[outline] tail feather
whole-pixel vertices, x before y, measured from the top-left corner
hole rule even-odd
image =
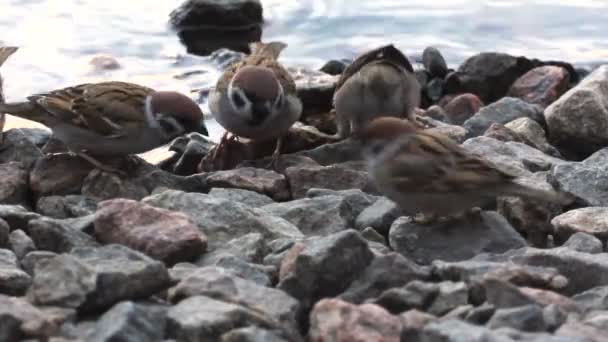
[[[287,48],[287,44],[280,42],[276,41],[274,42],[265,43],[259,42],[254,42],[249,45],[252,54],[262,55],[266,55],[271,57],[277,60],[279,56],[283,49]]]

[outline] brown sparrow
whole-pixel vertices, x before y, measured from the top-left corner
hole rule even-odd
[[[15,47],[3,46],[5,47],[0,47],[0,68],[6,60],[19,48]],[[5,113],[0,111],[0,145],[3,141],[3,130],[5,123]],[[3,80],[0,74],[0,103],[4,103],[5,101],[3,90]]]
[[[337,126],[337,132],[334,138],[343,139],[360,130],[369,122],[379,116],[390,116],[414,119],[414,111],[420,104],[420,86],[414,74],[413,68],[407,57],[391,44],[374,49],[359,56],[345,69],[337,83],[333,99],[336,114]]]
[[[283,136],[288,130],[300,117],[302,110],[302,104],[296,93],[296,84],[288,72],[277,60],[281,52],[287,45],[280,42],[274,42],[266,43],[256,42],[251,44],[252,53],[243,60],[236,63],[227,68],[217,82],[216,87],[210,91],[209,100],[209,106],[212,114],[218,123],[227,130],[214,153],[215,157],[226,141],[228,133],[232,133],[234,137],[243,137],[253,140],[262,141],[278,138],[276,148],[273,154],[273,161],[277,158],[280,152]]]
[[[53,130],[53,136],[64,143],[70,151],[77,154],[102,170],[114,172],[120,171],[103,165],[91,156],[124,156],[145,152],[163,145],[183,134],[194,131],[208,135],[203,119],[203,114],[199,106],[187,96],[173,91],[156,91],[147,87],[131,83],[111,81],[107,82],[82,84],[28,97],[26,102],[0,104],[0,111],[26,119],[41,123]]]
[[[437,216],[455,216],[473,208],[485,206],[495,200],[496,196],[518,196],[530,199],[566,204],[568,199],[565,195],[543,190],[530,188],[515,182],[516,176],[499,169],[488,161],[474,155],[443,134],[426,130],[421,130],[409,121],[391,117],[383,117],[372,121],[355,136],[362,143],[362,152],[368,166],[369,176],[379,191],[399,205],[406,215],[413,216],[420,213],[429,220],[418,220],[429,222]]]

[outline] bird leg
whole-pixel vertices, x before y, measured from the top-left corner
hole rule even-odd
[[[271,161],[270,162],[267,166],[268,169],[275,169],[275,171],[278,165],[278,161],[283,144],[283,136],[282,136],[277,139],[277,140],[275,149],[271,157]]]
[[[76,153],[72,152],[68,152],[68,153],[77,155],[78,156],[87,161],[93,165],[97,168],[103,171],[110,173],[115,173],[119,175],[124,177],[127,176],[127,173],[123,171],[113,167],[105,165],[100,162],[94,158],[83,152],[78,152]]]

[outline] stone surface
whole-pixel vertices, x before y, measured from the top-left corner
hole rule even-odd
[[[284,175],[269,170],[247,167],[245,168],[239,168],[232,170],[212,172],[205,176],[205,183],[211,188],[235,188],[249,190],[267,195],[275,200],[287,200],[291,197],[289,191],[287,181]]]
[[[508,96],[520,98],[529,103],[536,104],[546,107],[558,99],[567,91],[570,81],[570,76],[567,70],[561,67],[548,65],[535,68],[529,71],[516,80],[511,86],[507,95]]]
[[[505,327],[513,328],[522,331],[537,332],[546,331],[546,325],[543,316],[543,311],[539,306],[533,305],[519,307],[508,309],[501,309],[497,310],[488,323],[488,327],[492,329],[497,329]]]
[[[95,239],[88,234],[84,232],[88,227],[93,225],[94,216],[90,216],[79,219],[72,219],[58,220],[46,218],[35,219],[29,222],[27,229],[30,236],[38,249],[58,253],[66,253],[77,247],[95,247],[99,245]]]
[[[303,237],[302,233],[291,223],[281,218],[268,214],[265,210],[251,208],[243,204],[202,194],[170,190],[146,198],[143,202],[154,206],[182,212],[189,216],[190,218],[208,238],[210,250],[219,248],[231,239],[251,233],[261,233],[265,238],[272,239],[282,237],[289,237],[296,238]]]
[[[439,50],[433,47],[428,47],[424,49],[422,56],[422,62],[425,68],[430,74],[433,77],[437,77],[442,78],[448,73],[448,68],[444,58],[441,54]]]
[[[311,114],[329,112],[332,108],[332,100],[336,85],[339,75],[329,75],[323,72],[309,69],[305,67],[288,67],[288,70],[292,76],[296,84],[296,91],[297,95],[301,100],[303,105],[302,116],[305,117]]]
[[[95,235],[100,242],[121,244],[142,252],[151,257],[171,265],[180,262],[191,261],[198,257],[205,251],[207,243],[206,237],[188,217],[182,213],[158,208],[135,201],[124,199],[116,199],[99,203],[95,218]]]
[[[36,340],[47,337],[56,332],[52,322],[47,319],[47,315],[24,299],[16,297],[11,297],[0,294],[0,318],[2,322],[0,325],[0,341],[21,341],[30,338]]]
[[[499,253],[526,246],[526,242],[522,238],[504,218],[495,212],[482,212],[480,220],[461,221],[448,225],[437,225],[432,227],[416,224],[407,217],[402,217],[396,220],[390,228],[389,239],[390,246],[396,251],[419,264],[430,264],[433,260],[458,261],[469,259],[482,252],[490,252]]]
[[[166,314],[166,310],[161,307],[155,308],[151,308],[129,301],[117,303],[101,317],[89,337],[90,341],[98,342],[107,341],[159,341],[163,340],[165,334]]]
[[[326,196],[338,196],[343,197],[345,201],[349,204],[352,210],[354,215],[358,215],[365,209],[371,205],[380,198],[376,196],[366,193],[359,189],[339,190],[322,189],[316,188],[311,188],[306,192],[306,197],[311,198]]]
[[[0,218],[0,248],[8,248],[9,246],[9,240],[10,228],[8,224],[4,219]]]
[[[213,197],[224,199],[241,203],[254,208],[259,208],[275,202],[271,198],[265,195],[253,191],[241,189],[215,188],[212,188],[208,194]]]
[[[571,298],[581,307],[584,312],[588,312],[596,310],[601,311],[608,311],[608,286],[604,285],[601,285],[577,294]]]
[[[555,333],[557,336],[564,337],[566,341],[570,341],[577,340],[587,342],[601,342],[605,340],[606,336],[605,330],[602,330],[589,325],[576,322],[568,322],[560,327]]]
[[[485,327],[473,325],[457,319],[445,319],[447,320],[433,321],[428,323],[420,330],[412,332],[404,338],[408,341],[413,340],[438,342],[441,341],[458,342],[456,341],[478,342],[487,341],[506,342],[511,340],[500,340],[493,334],[491,330]]]
[[[197,166],[201,159],[208,154],[215,145],[215,143],[211,141],[206,137],[196,132],[195,132],[176,138],[170,146],[168,150],[175,152],[174,159],[160,165],[163,170],[169,171],[175,174],[185,176],[197,173]]]
[[[536,148],[549,155],[560,158],[562,156],[557,149],[548,143],[545,130],[538,122],[528,117],[515,119],[504,126],[518,134],[519,137],[522,138],[523,142],[532,147]]]
[[[4,205],[0,204],[0,218],[7,222],[9,226],[12,230],[21,229],[27,231],[28,222],[41,216],[39,214],[29,211],[22,206],[18,205]]]
[[[94,213],[97,207],[97,202],[91,199],[81,195],[69,195],[65,196],[48,196],[39,198],[36,204],[36,211],[42,215],[58,219],[72,218],[90,215]]]
[[[542,110],[539,106],[527,103],[520,99],[509,97],[505,97],[496,102],[481,108],[477,113],[467,120],[463,124],[469,133],[469,137],[473,137],[481,135],[489,128],[492,123],[496,123],[505,124],[518,118],[527,117],[539,122],[544,122]]]
[[[18,264],[18,261],[14,253],[9,250],[4,249],[0,249],[0,294],[15,296],[23,295],[31,284],[32,280],[30,276],[21,269]]]
[[[255,327],[245,327],[243,328],[234,329],[222,335],[220,342],[289,342],[288,337],[283,333],[279,331],[275,330],[268,330]]]
[[[17,204],[28,205],[28,173],[21,163],[13,162],[4,164],[0,164],[0,178],[3,180],[0,183],[0,203],[7,204]]]
[[[311,313],[311,325],[309,333],[309,339],[316,342],[335,341],[372,342],[399,342],[402,326],[401,320],[396,316],[394,316],[379,306],[372,304],[355,305],[335,299],[323,299],[315,305]]]
[[[63,153],[65,154],[46,155],[38,160],[32,169],[29,180],[31,190],[39,196],[79,194],[84,180],[94,167],[84,159]]]
[[[385,308],[390,312],[394,314],[398,314],[410,310],[427,310],[436,298],[439,292],[439,285],[434,283],[427,283],[419,281],[412,281],[404,286],[391,288],[385,291],[372,301],[371,302],[379,305]]]
[[[595,152],[599,149],[608,145],[608,107],[606,98],[608,93],[608,66],[604,65],[598,68],[588,76],[583,79],[578,85],[571,89],[548,107],[544,113],[546,119],[550,141],[558,147],[573,153],[587,155]]]
[[[462,282],[443,282],[438,285],[438,291],[432,303],[428,309],[428,312],[437,316],[441,316],[458,307],[468,304],[468,288],[466,284]]]
[[[511,141],[516,142],[524,142],[523,138],[517,133],[503,125],[499,123],[492,123],[488,129],[485,132],[483,136],[495,139],[503,142],[507,142]]]
[[[297,153],[294,155],[308,157],[320,165],[325,166],[342,163],[354,160],[361,160],[361,151],[360,146],[351,139],[346,139],[336,143],[326,144],[313,149]]]
[[[27,254],[32,251],[36,250],[36,246],[33,241],[24,231],[20,230],[15,230],[10,233],[9,237],[9,241],[11,249],[15,254],[18,260],[20,260]]]
[[[577,232],[571,236],[564,244],[563,247],[564,247],[577,251],[590,254],[597,254],[603,252],[603,245],[602,241],[595,237],[591,235],[585,233]]]
[[[449,101],[444,107],[446,119],[446,122],[455,125],[462,125],[467,120],[477,113],[483,106],[482,101],[474,94],[468,93],[466,94],[460,94]]]
[[[21,266],[26,273],[30,275],[33,275],[36,263],[40,260],[46,259],[50,259],[58,255],[57,253],[46,251],[34,251],[27,254],[20,262]]]
[[[206,253],[197,261],[197,265],[208,265],[215,264],[216,261],[227,255],[233,255],[244,261],[252,263],[261,263],[266,255],[269,251],[265,238],[261,233],[250,233],[230,240],[214,251]]]
[[[589,207],[572,210],[567,212],[554,218],[551,222],[555,229],[555,234],[563,241],[567,240],[572,235],[579,232],[592,235],[603,241],[608,240],[608,207]]]
[[[272,279],[276,274],[275,269],[271,267],[266,267],[261,265],[249,263],[236,256],[226,255],[217,259],[213,265],[229,270],[233,274],[244,279],[251,281],[262,286],[272,286]]]
[[[19,162],[23,164],[26,169],[29,169],[38,159],[42,157],[42,153],[36,143],[41,134],[36,134],[42,130],[36,129],[11,129],[3,133],[4,138],[1,151],[0,149],[0,164],[12,162]],[[46,139],[50,136],[50,132],[48,130],[44,130]]]
[[[397,204],[385,197],[382,197],[370,206],[364,209],[357,217],[355,221],[355,228],[362,231],[364,228],[371,227],[383,235],[388,235],[390,227],[395,220],[401,215],[401,211]]]
[[[314,167],[291,167],[286,169],[286,175],[290,185],[293,198],[297,199],[305,197],[307,191],[311,188],[319,188],[335,190],[365,189],[369,182],[367,173],[349,168],[339,164],[324,167],[320,166]]]

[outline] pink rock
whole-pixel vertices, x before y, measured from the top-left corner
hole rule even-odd
[[[278,201],[283,200],[287,200],[291,197],[289,192],[287,180],[284,175],[278,173],[271,170],[249,167],[244,167],[231,170],[213,172],[208,174],[206,178],[206,183],[209,187],[228,188],[235,188],[253,191],[267,195]]]
[[[325,299],[318,302],[314,307],[311,313],[311,326],[309,336],[309,341],[314,342],[340,342],[344,341],[355,342],[396,342],[400,341],[400,336],[403,325],[402,320],[397,316],[392,315],[387,311],[381,307],[374,304],[355,305],[336,299]]]
[[[457,125],[461,125],[468,119],[478,112],[483,105],[483,103],[476,94],[466,93],[457,96],[449,101],[444,107],[446,118],[449,123]]]
[[[508,92],[508,96],[520,98],[529,103],[536,104],[547,107],[567,91],[570,76],[566,69],[556,66],[543,66],[532,69],[515,81]]]
[[[101,242],[121,244],[142,252],[156,259],[161,260],[170,265],[180,262],[190,261],[199,256],[205,251],[207,244],[207,238],[185,214],[164,209],[153,207],[133,200],[123,199],[114,199],[99,203],[95,219],[95,235]]]
[[[295,243],[285,256],[284,256],[280,266],[279,275],[279,281],[283,280],[286,276],[292,273],[295,268],[295,263],[297,259],[301,252],[305,249],[305,245],[301,243]]]
[[[558,293],[552,291],[541,289],[527,287],[523,287],[519,289],[522,293],[533,299],[538,303],[544,306],[555,304],[562,312],[567,313],[575,312],[580,313],[581,309],[576,302],[569,298]]]

